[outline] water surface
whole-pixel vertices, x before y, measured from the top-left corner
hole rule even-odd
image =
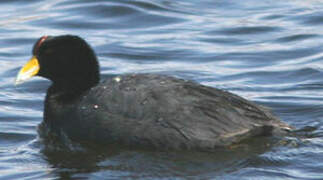
[[[0,2],[0,179],[56,179],[63,178],[88,179],[151,178],[162,179],[323,179],[323,172],[323,97],[323,30],[323,2],[314,0],[304,1],[299,0],[287,1],[266,1],[248,0],[244,1],[202,0],[121,0],[101,1],[51,0],[39,1],[4,0]],[[31,56],[32,45],[41,35],[59,35],[61,34],[74,34],[83,37],[92,45],[100,60],[102,78],[125,73],[160,73],[193,80],[206,85],[224,89],[271,108],[278,117],[300,130],[297,136],[280,139],[270,138],[256,138],[235,147],[208,152],[156,152],[141,150],[110,148],[95,148],[85,151],[76,147],[68,148],[50,147],[37,136],[37,125],[42,121],[43,101],[46,90],[50,83],[45,79],[37,78],[17,87],[13,86],[15,77],[19,69]]]

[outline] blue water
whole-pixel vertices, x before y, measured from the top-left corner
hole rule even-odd
[[[0,4],[0,179],[58,179],[62,178],[89,179],[118,179],[122,178],[137,179],[315,179],[323,179],[323,9],[323,2],[315,0],[266,1],[248,0],[243,1],[233,0],[115,0],[111,1],[41,0],[2,0]],[[271,108],[275,115],[299,130],[298,135],[276,140],[272,138],[257,138],[233,147],[212,152],[155,152],[125,149],[96,149],[85,151],[77,149],[48,147],[44,141],[38,137],[37,126],[42,120],[43,102],[46,90],[50,83],[46,79],[36,78],[24,84],[14,87],[14,79],[19,69],[31,56],[32,45],[41,35],[59,35],[61,34],[74,34],[83,37],[92,45],[100,60],[102,78],[118,74],[137,72],[146,72],[166,74],[186,79],[190,79],[206,85],[224,89]]]

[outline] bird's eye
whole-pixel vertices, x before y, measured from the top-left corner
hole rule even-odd
[[[44,54],[49,55],[53,53],[55,51],[51,49],[47,49],[43,51]]]

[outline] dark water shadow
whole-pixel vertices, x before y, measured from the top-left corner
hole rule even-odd
[[[211,151],[162,151],[145,148],[137,148],[122,147],[118,145],[102,145],[86,143],[82,145],[67,139],[59,141],[45,137],[41,139],[43,146],[41,151],[44,159],[50,164],[56,177],[61,178],[74,178],[78,179],[89,178],[129,178],[133,179],[150,178],[212,178],[236,171],[244,167],[254,164],[259,164],[259,156],[283,145],[290,144],[285,140],[280,138],[270,137],[261,137],[253,138],[238,144],[223,148],[218,148]],[[282,166],[284,162],[279,162]],[[267,165],[272,162],[268,161]]]

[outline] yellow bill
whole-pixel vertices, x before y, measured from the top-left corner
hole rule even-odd
[[[34,56],[21,68],[21,69],[18,74],[15,83],[16,85],[21,83],[34,76],[38,73],[40,68],[39,65],[38,59]]]

